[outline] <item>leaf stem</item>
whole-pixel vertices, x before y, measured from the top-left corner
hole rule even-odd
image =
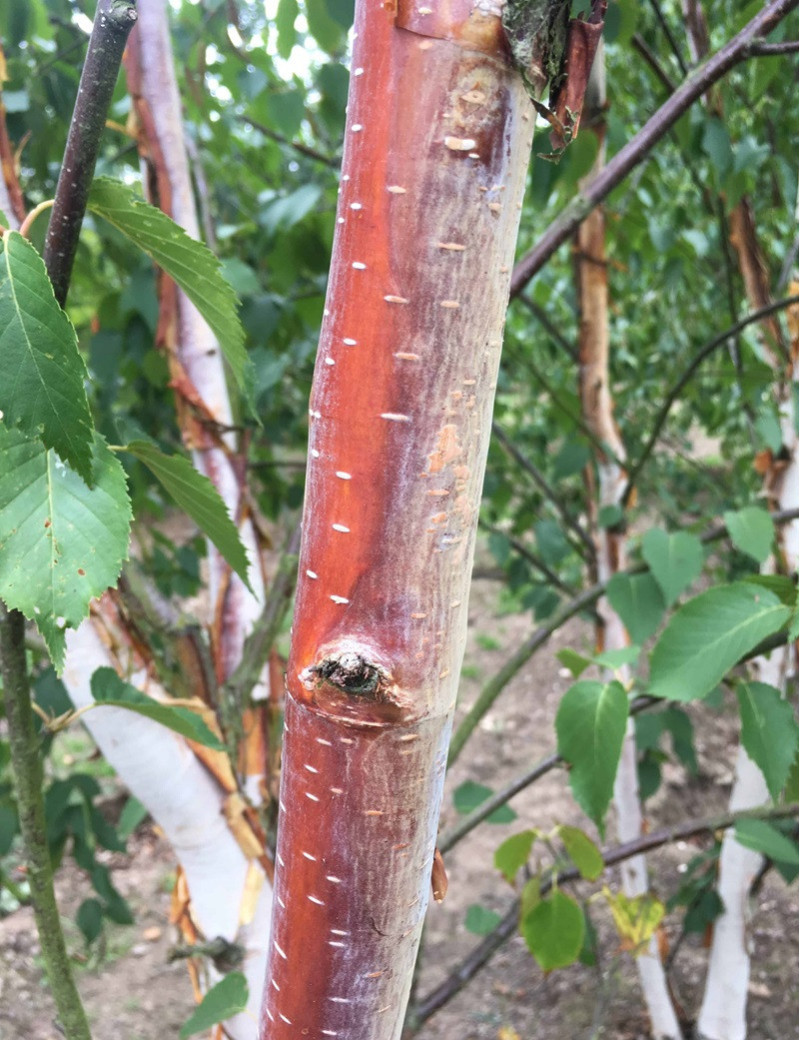
[[[45,242],[44,258],[57,300],[62,307],[65,303],[82,223],[107,115],[116,84],[125,44],[137,17],[134,0],[99,0],[66,144],[49,227]]]
[[[24,842],[32,905],[45,965],[61,1025],[68,1040],[90,1040],[89,1027],[73,977],[55,898],[51,860],[47,842],[42,786],[43,773],[39,747],[34,728],[24,642],[25,624],[23,615],[15,610],[10,611],[0,602],[0,669],[2,673],[12,769],[14,774],[21,833]]]
[[[55,199],[47,200],[40,203],[29,212],[21,224],[18,232],[25,238],[29,238],[30,229],[38,216],[43,212],[53,207]]]

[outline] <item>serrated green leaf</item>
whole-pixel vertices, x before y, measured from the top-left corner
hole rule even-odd
[[[19,431],[0,428],[0,595],[9,607],[17,608],[37,624],[48,645],[54,666],[60,671],[64,661],[64,627],[76,627],[87,615],[90,600],[115,584],[123,561],[127,558],[131,512],[123,468],[100,436],[95,434],[92,459],[94,486],[90,489],[78,475],[38,441],[26,439]]]
[[[43,261],[33,246],[17,232],[10,232],[0,242],[0,408],[5,422],[30,437],[40,436],[46,447],[54,450],[82,476],[87,483],[92,483],[93,424],[84,384],[87,374],[86,367],[78,348],[76,334],[68,318],[56,301]]]
[[[102,176],[93,182],[88,202],[88,209],[114,226],[144,252],[176,282],[197,308],[213,332],[230,367],[239,388],[245,396],[249,396],[251,384],[249,359],[244,346],[244,331],[238,315],[238,303],[235,292],[222,276],[219,261],[203,244],[191,238],[184,230],[161,211],[138,197],[130,187]]]
[[[148,467],[171,497],[198,525],[204,534],[209,538],[232,568],[249,587],[247,554],[235,525],[229,515],[222,499],[211,481],[195,469],[189,460],[181,456],[168,456],[148,441],[133,441],[125,448]]]
[[[528,829],[507,839],[496,849],[494,857],[494,865],[504,876],[509,883],[513,883],[519,869],[527,863],[533,844],[539,835],[538,830]]]
[[[556,718],[556,728],[559,754],[572,766],[569,773],[570,785],[577,802],[598,827],[602,836],[604,832],[604,817],[611,799],[628,717],[628,700],[622,685],[615,681],[606,683],[583,680],[576,683],[566,692],[559,706]]]
[[[578,958],[584,938],[585,922],[583,911],[574,899],[557,889],[544,899],[522,920],[520,929],[531,953],[545,972],[572,964]]]
[[[642,541],[642,554],[662,592],[667,606],[671,605],[678,597],[701,573],[704,560],[704,553],[702,544],[698,538],[686,532],[680,531],[669,534],[664,530],[653,528],[646,532]]]
[[[559,836],[564,845],[567,852],[583,878],[589,880],[594,880],[602,874],[604,867],[602,855],[594,842],[579,828],[565,825],[561,825],[558,829]]]
[[[247,980],[242,972],[230,972],[207,992],[193,1013],[180,1029],[181,1040],[197,1034],[241,1012],[246,1008],[249,994]]]
[[[477,904],[473,904],[468,907],[465,916],[465,926],[467,930],[476,935],[488,935],[497,925],[501,920],[500,915],[493,911]]]
[[[494,793],[491,788],[468,779],[453,792],[453,800],[454,806],[459,813],[464,814],[470,813]],[[507,805],[502,805],[487,817],[487,822],[500,824],[513,822],[517,817],[516,812]]]
[[[762,640],[780,629],[792,613],[768,590],[743,583],[736,584],[715,587],[688,601],[674,614],[652,652],[649,692],[655,696],[684,702],[703,697],[713,689],[736,663]]]
[[[198,713],[184,706],[171,706],[168,702],[156,701],[120,678],[112,668],[102,666],[93,673],[90,684],[93,698],[98,705],[128,709],[152,720],[195,742],[216,750],[225,751],[225,746],[209,728]]]
[[[542,877],[538,874],[528,879],[525,884],[520,895],[520,911],[519,918],[520,924],[531,911],[541,902],[542,896]]]
[[[762,564],[770,555],[774,539],[774,525],[772,519],[765,510],[755,506],[750,506],[737,511],[727,511],[722,515],[732,542],[740,550]]]
[[[745,847],[761,853],[776,862],[794,866],[798,865],[798,846],[783,833],[765,820],[753,819],[741,819],[736,822],[734,830],[736,840]]]
[[[777,800],[784,787],[797,755],[798,741],[798,726],[792,706],[775,687],[759,682],[740,683],[736,691],[739,704],[742,727],[741,740],[747,754],[762,772],[773,800]]]
[[[746,583],[766,588],[780,600],[786,606],[793,607],[797,604],[798,596],[798,587],[795,581],[787,575],[771,574],[753,574],[741,579]]]
[[[610,580],[606,591],[610,603],[622,620],[634,643],[641,645],[655,632],[659,625],[666,606],[659,585],[650,573],[636,575],[615,574]]]

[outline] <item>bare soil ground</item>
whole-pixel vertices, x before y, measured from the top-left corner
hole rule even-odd
[[[649,1035],[632,960],[620,950],[608,915],[598,900],[592,912],[600,933],[600,963],[591,968],[578,965],[544,976],[518,936],[506,944],[474,980],[423,1027],[418,1040],[645,1040]],[[94,1040],[173,1040],[192,1009],[192,992],[184,966],[166,962],[174,938],[167,920],[173,863],[168,846],[147,824],[129,841],[130,856],[108,856],[116,885],[133,906],[136,925],[110,931],[104,956],[79,968],[79,985],[91,1017]],[[559,821],[589,828],[570,795],[565,772],[556,769],[512,802],[519,818],[510,825],[482,825],[446,857],[450,886],[445,903],[430,907],[418,992],[423,996],[447,976],[480,939],[464,927],[465,909],[475,903],[504,914],[514,896],[492,867],[493,850],[509,835],[530,826],[547,827]],[[502,695],[448,779],[442,822],[445,828],[457,819],[451,792],[467,778],[496,788],[554,750],[553,722],[559,699],[570,683],[554,654],[561,647],[589,648],[592,633],[586,623],[575,621],[533,658]],[[772,871],[758,893],[750,934],[754,950],[749,1007],[749,1040],[792,1040],[797,1037],[797,884],[788,886]],[[652,828],[724,810],[729,793],[738,731],[731,714],[694,708],[700,775],[689,779],[678,766],[666,765],[663,786],[647,807]],[[42,970],[31,910],[24,907],[0,921],[0,1040],[60,1040]],[[459,714],[460,719],[485,680],[530,631],[530,617],[497,615],[497,585],[481,580],[473,588],[470,634]],[[705,974],[706,951],[697,937],[682,943],[671,974],[676,998],[690,1021],[696,1014]],[[698,851],[699,844],[683,843],[655,852],[649,860],[655,892],[665,897],[676,887],[682,866]],[[68,860],[58,876],[60,904],[68,923],[89,891],[87,878]],[[78,954],[84,949],[76,927],[66,924],[70,947]],[[666,922],[670,941],[676,940],[677,919]]]

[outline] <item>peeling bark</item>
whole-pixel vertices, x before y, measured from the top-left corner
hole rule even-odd
[[[310,408],[310,454],[295,624],[289,668],[273,930],[260,1036],[274,1040],[310,1034],[354,1040],[392,1040],[399,1037],[430,886],[437,824],[451,723],[465,639],[470,571],[512,261],[533,126],[531,103],[507,60],[497,7],[458,2],[434,9],[357,4],[346,143],[332,267]]]
[[[623,507],[627,476],[619,461],[626,461],[625,446],[613,416],[613,400],[609,384],[608,274],[605,247],[605,211],[598,206],[578,228],[575,241],[575,265],[579,297],[580,331],[579,335],[580,391],[583,418],[598,443],[611,451],[596,450],[597,482],[595,516],[605,507]],[[655,935],[635,961],[654,1037],[683,1040],[659,952]],[[639,793],[634,721],[629,719],[614,787],[614,799],[621,843],[637,840],[642,834],[642,812]],[[599,140],[598,154],[589,178],[595,176],[605,163],[605,116],[606,100],[603,49],[600,44],[587,91],[585,122]],[[595,530],[597,579],[603,583],[627,567],[624,524]],[[602,622],[597,628],[597,651],[621,649],[630,643],[624,625],[605,596],[597,603]],[[643,896],[649,889],[645,856],[641,854],[626,861],[621,868],[622,889],[627,897]],[[595,495],[595,482],[592,474],[589,491]],[[627,667],[622,669],[624,680],[629,678]]]

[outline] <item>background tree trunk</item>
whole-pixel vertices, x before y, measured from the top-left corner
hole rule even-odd
[[[596,524],[599,512],[610,507],[623,511],[627,476],[622,466],[626,456],[625,446],[613,415],[613,400],[610,385],[608,299],[608,271],[605,247],[605,212],[602,206],[595,208],[576,232],[575,259],[579,301],[580,327],[579,341],[580,391],[583,419],[598,443],[607,446],[610,452],[594,451],[597,476],[596,503],[589,513],[595,517],[596,572],[593,579],[605,582],[627,567],[624,520],[611,526]],[[682,1040],[682,1031],[678,1022],[659,953],[655,935],[635,960],[654,1036]],[[614,795],[619,840],[624,843],[640,838],[643,824],[639,788],[634,720],[629,719],[615,782]],[[595,177],[605,164],[606,100],[604,57],[602,41],[595,59],[587,91],[582,122],[585,131],[594,133],[598,141],[598,154],[587,179]],[[618,650],[630,644],[623,622],[605,596],[597,603],[602,622],[597,628],[597,651]],[[626,861],[621,868],[622,891],[630,898],[645,895],[649,888],[645,855],[638,855]],[[619,670],[623,679],[630,679],[626,665]],[[594,479],[589,481],[590,495],[594,490]]]

